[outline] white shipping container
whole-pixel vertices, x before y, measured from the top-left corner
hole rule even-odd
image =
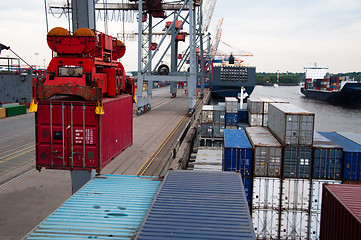
[[[306,179],[293,179],[289,178],[287,179],[283,179],[282,186],[282,193],[281,208],[287,210],[303,210],[307,211],[309,210],[310,198],[310,189],[311,185],[310,180]]]
[[[255,234],[257,239],[279,239],[279,210],[263,209],[253,209],[252,212],[252,218]]]
[[[281,179],[279,178],[257,177],[255,177],[253,183],[252,206],[253,209],[268,209],[279,210],[280,208],[280,203],[281,183]]]
[[[201,122],[204,123],[213,123],[213,114],[214,106],[212,105],[204,105],[202,108],[202,117]]]
[[[234,97],[226,97],[225,99],[225,103],[226,113],[238,113],[238,100]]]
[[[249,111],[248,117],[248,121],[250,126],[262,126],[263,122],[263,116],[262,114],[254,113],[250,113]]]
[[[254,98],[248,98],[247,101],[247,110],[251,113],[255,113],[262,114],[263,112],[263,103],[260,99]]]
[[[301,211],[296,211],[286,210],[281,212],[281,224],[280,239],[308,239],[308,231],[309,215],[307,212]]]
[[[293,105],[284,103],[269,103],[268,124],[269,128],[283,144],[288,145],[294,145],[311,146],[313,142],[314,124],[314,113],[309,112],[302,109]]]
[[[317,240],[319,239],[320,231],[321,212],[322,194],[323,184],[327,183],[328,184],[341,184],[341,181],[337,180],[312,180],[312,184],[311,205],[311,209],[309,239]]]

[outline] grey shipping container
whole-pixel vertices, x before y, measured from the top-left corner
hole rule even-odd
[[[282,103],[269,103],[268,123],[268,127],[281,142],[285,145],[293,145],[308,146],[312,146],[313,141],[314,125],[314,113],[309,112],[290,104]]]
[[[312,149],[311,147],[299,146],[286,146],[288,147],[284,147],[283,170],[283,177],[292,178],[310,178],[311,176],[311,169],[312,153]]]
[[[255,113],[250,113],[249,111],[248,118],[248,122],[250,126],[262,126],[263,124],[263,114]]]
[[[205,123],[203,124],[201,124],[201,137],[206,138],[212,138],[213,136],[213,124]]]
[[[225,125],[223,124],[218,124],[214,123],[213,126],[213,138],[223,138],[223,134],[225,127]]]
[[[276,138],[271,134],[267,128],[261,127],[247,127],[246,131],[254,150],[254,176],[275,177],[280,177],[281,175],[282,152],[283,148]]]
[[[322,196],[321,222],[320,233],[320,240],[361,239],[361,185],[339,184],[324,184]]]
[[[269,98],[258,98],[262,101],[263,105],[263,114],[268,114],[269,104],[270,103],[274,103],[275,101]]]
[[[262,114],[263,112],[263,103],[260,99],[256,98],[248,98],[247,101],[247,110],[251,113],[255,113]]]
[[[187,171],[178,170],[176,171],[169,171],[141,227],[136,239],[140,240],[144,239],[148,240],[173,239],[223,239],[227,240],[236,239],[255,239],[253,228],[242,181],[240,174],[231,172]]]
[[[212,105],[204,105],[202,108],[202,114],[201,123],[213,123],[213,112],[214,106]]]
[[[213,119],[213,121],[214,123],[223,124],[225,123],[225,106],[220,105],[222,106],[216,105],[218,106],[214,106]]]
[[[226,97],[225,99],[225,103],[226,113],[238,113],[238,100],[234,97]]]
[[[342,170],[343,152],[343,148],[337,145],[330,140],[323,136],[317,133],[314,134],[313,151],[313,178],[320,179],[342,179]]]
[[[262,126],[267,127],[268,125],[268,114],[263,114]]]

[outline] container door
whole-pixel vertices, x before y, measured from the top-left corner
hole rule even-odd
[[[252,218],[255,232],[257,240],[258,239],[279,239],[279,212],[278,210],[266,209],[253,209],[252,214]]]
[[[83,104],[75,104],[71,103],[68,107],[68,139],[69,163],[71,167],[78,168],[94,168],[99,167],[99,163],[98,130],[98,115],[95,114],[95,107]]]
[[[281,229],[280,234],[281,239],[308,239],[308,229],[309,215],[307,212],[299,211],[282,211],[281,216]]]
[[[39,104],[39,108],[36,114],[37,136],[37,166],[48,166],[54,168],[61,168],[67,166],[67,159],[66,136],[66,127],[67,115],[66,106],[62,103],[54,104],[50,102],[50,104]]]

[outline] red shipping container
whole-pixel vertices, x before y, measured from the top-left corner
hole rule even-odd
[[[323,187],[322,199],[321,216],[320,239],[329,240],[336,239],[334,240],[347,239],[361,239],[361,185],[343,184],[324,184]]]
[[[132,144],[132,129],[133,111],[132,96],[128,95],[120,95],[113,98],[107,98],[103,99],[104,116],[95,114],[95,103],[87,101],[75,101],[62,98],[54,100],[40,101],[38,106],[38,110],[35,116],[36,126],[36,168],[40,170],[42,167],[50,169],[77,170],[87,170],[96,169],[98,173],[113,159]]]

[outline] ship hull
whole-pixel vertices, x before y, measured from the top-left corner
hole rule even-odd
[[[361,105],[361,83],[346,83],[344,87],[339,91],[334,91],[332,92],[328,91],[312,90],[314,89],[306,90],[308,89],[301,88],[301,93],[310,98],[321,100],[325,101],[338,103],[342,104],[357,105]]]

